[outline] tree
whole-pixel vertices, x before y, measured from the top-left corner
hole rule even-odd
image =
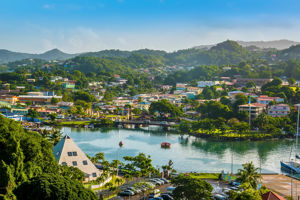
[[[238,173],[237,174],[238,178],[236,179],[239,181],[243,184],[245,183],[249,184],[249,185],[252,189],[256,190],[257,188],[258,181],[261,179],[261,175],[257,172],[259,169],[260,168],[255,168],[254,164],[251,162],[241,165],[243,166],[243,169],[239,169]]]
[[[166,114],[170,114],[172,118],[173,117],[178,117],[182,115],[183,113],[178,107],[172,104],[167,100],[165,99],[160,100],[155,102],[152,102],[149,109],[150,114],[152,114],[152,115],[156,112],[157,112],[161,115],[159,116],[162,117],[166,115]]]
[[[229,192],[229,199],[232,200],[260,200],[262,199],[261,196],[258,191],[257,191],[253,189],[245,189],[247,190],[240,191],[236,192],[238,191],[233,191],[233,190]]]
[[[75,167],[63,165],[59,165],[59,174],[72,180],[79,181],[84,181],[85,177],[85,175],[82,171]]]
[[[52,105],[56,105],[59,101],[59,99],[57,98],[53,98],[55,97],[51,98],[51,103]]]
[[[27,115],[25,116],[32,118],[32,119],[36,118],[40,115],[37,111],[33,109],[29,109]]]
[[[5,192],[0,191],[3,195],[10,195],[12,190],[19,185],[29,179],[33,177],[41,175],[43,173],[53,173],[57,171],[57,165],[55,161],[54,157],[52,153],[52,144],[41,136],[41,135],[35,132],[25,132],[23,128],[19,123],[9,119],[0,116],[0,146],[1,150],[0,159],[0,189],[5,188]]]
[[[135,176],[139,176],[146,177],[150,175],[148,174],[156,174],[158,173],[157,169],[154,168],[152,164],[152,160],[150,156],[146,156],[145,154],[141,153],[134,157],[129,156],[125,156],[123,159],[129,163],[125,165],[125,169],[131,174]]]
[[[97,198],[95,194],[91,191],[83,187],[81,183],[65,177],[54,174],[43,174],[33,178],[21,184],[14,192],[16,195],[18,200],[41,200],[39,199],[50,200],[54,199],[61,200],[80,200],[84,199],[89,200],[96,200]]]
[[[210,184],[203,180],[198,177],[190,175],[185,175],[181,174],[181,175],[174,178],[170,181],[176,186],[176,188],[173,192],[174,199],[177,200],[196,200],[203,199],[210,200],[212,195],[212,191],[213,187]]]
[[[290,86],[294,85],[296,83],[295,79],[291,77],[292,78],[288,78],[288,82]]]
[[[57,114],[55,113],[51,113],[49,114],[48,115],[48,116],[52,122],[55,121],[56,117],[57,119]]]
[[[232,115],[232,113],[230,109],[227,105],[223,105],[222,103],[213,101],[207,101],[209,102],[202,103],[197,109],[198,112],[201,113],[201,117],[204,118],[212,118],[214,119],[220,117],[227,119],[231,117]]]

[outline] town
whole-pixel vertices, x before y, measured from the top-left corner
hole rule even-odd
[[[293,200],[300,199],[300,150],[299,146],[300,102],[300,41],[299,32],[300,2],[293,0],[278,1],[245,0],[241,1],[227,0],[194,1],[196,0],[97,0],[75,1],[64,0],[24,1],[0,1],[0,200]]]

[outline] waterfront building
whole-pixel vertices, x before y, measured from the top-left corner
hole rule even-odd
[[[250,103],[252,104],[247,104],[241,105],[240,104],[239,109],[240,113],[242,111],[250,112],[248,111],[250,110],[252,120],[253,119],[257,117],[266,111],[266,106],[265,104],[255,103]]]
[[[53,148],[53,153],[56,160],[60,165],[65,165],[75,167],[81,170],[85,175],[85,182],[92,181],[90,180],[95,180],[101,175],[101,171],[98,169],[96,167],[85,154],[68,135],[65,135]]]
[[[268,115],[272,116],[273,117],[280,117],[288,115],[290,113],[290,109],[289,105],[285,104],[276,104],[278,105],[274,105],[270,106],[268,113]]]

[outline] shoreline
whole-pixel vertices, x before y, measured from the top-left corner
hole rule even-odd
[[[212,139],[210,140],[219,141],[259,141],[272,140],[289,139],[293,139],[293,137],[282,135],[275,137],[273,137],[269,135],[259,134],[261,135],[245,136],[242,135],[234,137],[228,136],[220,136],[212,134],[197,133],[189,132],[180,132],[179,130],[175,129],[176,130],[164,131],[165,132],[182,135],[186,135],[193,136],[197,138]],[[64,122],[52,123],[46,122],[45,125],[47,125],[55,127],[64,127],[83,128],[89,128],[91,127],[86,127],[84,126],[89,126],[94,121],[62,121]],[[99,125],[93,127],[95,128],[118,128],[115,124],[112,124],[108,125]],[[150,131],[143,129],[140,128],[136,129],[132,129],[122,128],[120,129],[129,130],[133,130]]]

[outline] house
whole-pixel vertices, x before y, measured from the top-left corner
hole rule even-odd
[[[70,137],[71,136],[65,135],[61,140],[61,141],[56,144],[53,148],[53,153],[55,158],[58,163],[58,164],[63,165],[72,166],[77,168],[83,172],[84,172],[85,176],[85,182],[95,180],[101,175],[101,171],[96,168],[95,166],[86,155],[76,144]]]
[[[251,117],[251,118],[255,118],[257,117],[266,111],[266,104],[254,103],[250,103],[252,104],[247,104],[241,105],[239,106],[239,110],[240,112],[243,111],[249,112],[250,109]]]
[[[70,80],[69,81],[62,83],[62,87],[65,89],[74,89],[75,87],[75,83],[77,82]]]
[[[195,92],[195,94],[200,94],[201,93],[203,89],[198,87],[188,87],[186,88],[187,92]]]
[[[214,81],[198,81],[198,87],[202,88],[209,87],[216,85],[216,82]]]
[[[25,103],[29,101],[30,101],[34,104],[49,104],[51,103],[51,99],[54,98],[59,99],[60,102],[62,98],[62,96],[57,96],[53,93],[55,92],[28,92],[27,95],[21,95],[19,96],[19,100],[21,103]]]
[[[176,90],[185,90],[186,89],[186,85],[188,84],[177,83],[176,86]]]
[[[9,103],[10,104],[15,104],[19,101],[19,97],[12,95],[1,95],[0,97],[0,101]]]
[[[237,78],[236,80],[236,84],[240,86],[246,86],[248,82],[254,82],[256,86],[261,86],[267,83],[268,82],[270,82],[274,79],[265,79],[249,78]]]
[[[162,84],[161,89],[165,90],[169,90],[173,88],[172,87],[171,85],[163,85]]]
[[[272,116],[273,117],[280,117],[288,115],[290,113],[290,109],[289,105],[285,104],[276,104],[278,105],[273,105],[269,108],[268,115]]]
[[[278,103],[280,103],[284,102],[284,99],[279,97],[269,97],[266,95],[259,95],[261,96],[257,97],[257,103],[264,104],[268,105],[270,102],[275,101]]]
[[[35,79],[27,79],[27,82],[30,83],[34,83],[35,81]]]
[[[261,195],[262,199],[263,200],[286,200],[286,199],[275,193],[271,191],[268,192]]]

